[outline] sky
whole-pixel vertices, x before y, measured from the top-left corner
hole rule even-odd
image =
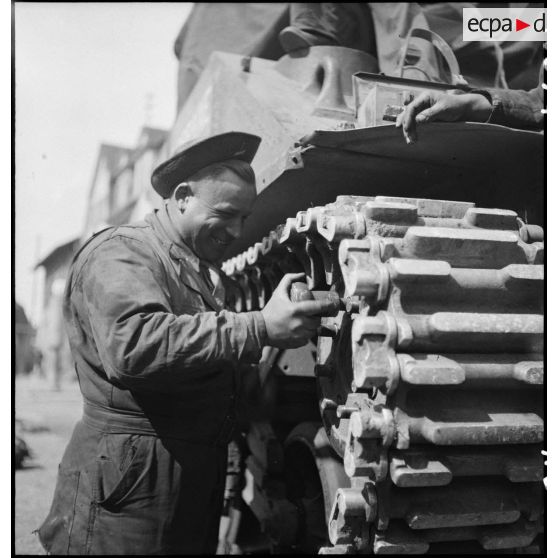
[[[80,235],[84,223],[86,203],[99,146],[103,142],[130,147],[134,147],[143,124],[170,129],[175,117],[178,62],[173,51],[174,40],[192,8],[190,3],[15,3],[15,152],[16,174],[15,205],[15,297],[35,324],[40,317],[42,270],[33,272],[34,265],[57,246]]]

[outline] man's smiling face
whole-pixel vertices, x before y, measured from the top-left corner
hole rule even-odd
[[[256,198],[256,190],[255,185],[242,179],[229,169],[225,169],[216,177],[208,178],[191,185],[191,194],[184,199],[183,206],[184,211],[179,214],[178,225],[179,231],[183,239],[200,259],[214,263],[218,263],[223,257],[230,244],[239,237],[242,231],[245,219],[250,215]]]

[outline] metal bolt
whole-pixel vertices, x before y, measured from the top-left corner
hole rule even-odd
[[[350,417],[352,413],[358,412],[360,410],[359,408],[355,406],[339,405],[336,412],[339,419],[340,418],[348,418]]]
[[[519,229],[519,233],[520,239],[527,243],[540,242],[544,242],[544,229],[540,226],[529,224],[525,224]]]
[[[241,64],[241,68],[243,72],[250,72],[251,66],[252,57],[248,56],[242,58],[240,64]]]
[[[321,400],[320,404],[320,408],[322,412],[324,412],[330,410],[336,410],[338,406],[338,404],[332,400],[330,399],[325,398]]]
[[[351,416],[349,427],[351,434],[356,438],[366,437],[367,438],[380,438],[382,435],[382,428],[384,420],[381,414],[374,412],[360,412]]]
[[[360,308],[360,300],[356,297],[349,297],[340,300],[344,301],[345,307],[346,312],[351,313],[355,313],[359,312]]]

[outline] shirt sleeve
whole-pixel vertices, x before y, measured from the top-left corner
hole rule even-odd
[[[79,278],[93,338],[106,373],[128,387],[149,389],[153,386],[172,389],[173,382],[180,381],[185,377],[193,378],[223,363],[240,362],[253,363],[258,362],[267,337],[264,319],[260,312],[235,313],[227,311],[176,315],[170,306],[165,267],[148,244],[128,237],[113,237],[105,242],[93,252],[79,274]]]
[[[492,104],[492,112],[487,122],[517,128],[524,129],[541,130],[544,126],[544,114],[542,110],[545,108],[544,90],[542,86],[544,75],[543,65],[541,65],[539,76],[539,82],[538,86],[528,91],[522,90],[517,90],[493,88],[489,88],[482,90],[472,90],[488,97]]]

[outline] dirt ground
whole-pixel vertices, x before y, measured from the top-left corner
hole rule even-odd
[[[24,461],[24,467],[15,472],[15,554],[41,555],[45,553],[33,532],[44,520],[49,510],[54,490],[58,465],[75,424],[80,419],[82,402],[77,382],[71,381],[64,383],[60,391],[52,390],[46,380],[33,377],[17,377],[15,385],[15,404],[16,420],[21,420],[23,424],[23,437],[33,455]]]

